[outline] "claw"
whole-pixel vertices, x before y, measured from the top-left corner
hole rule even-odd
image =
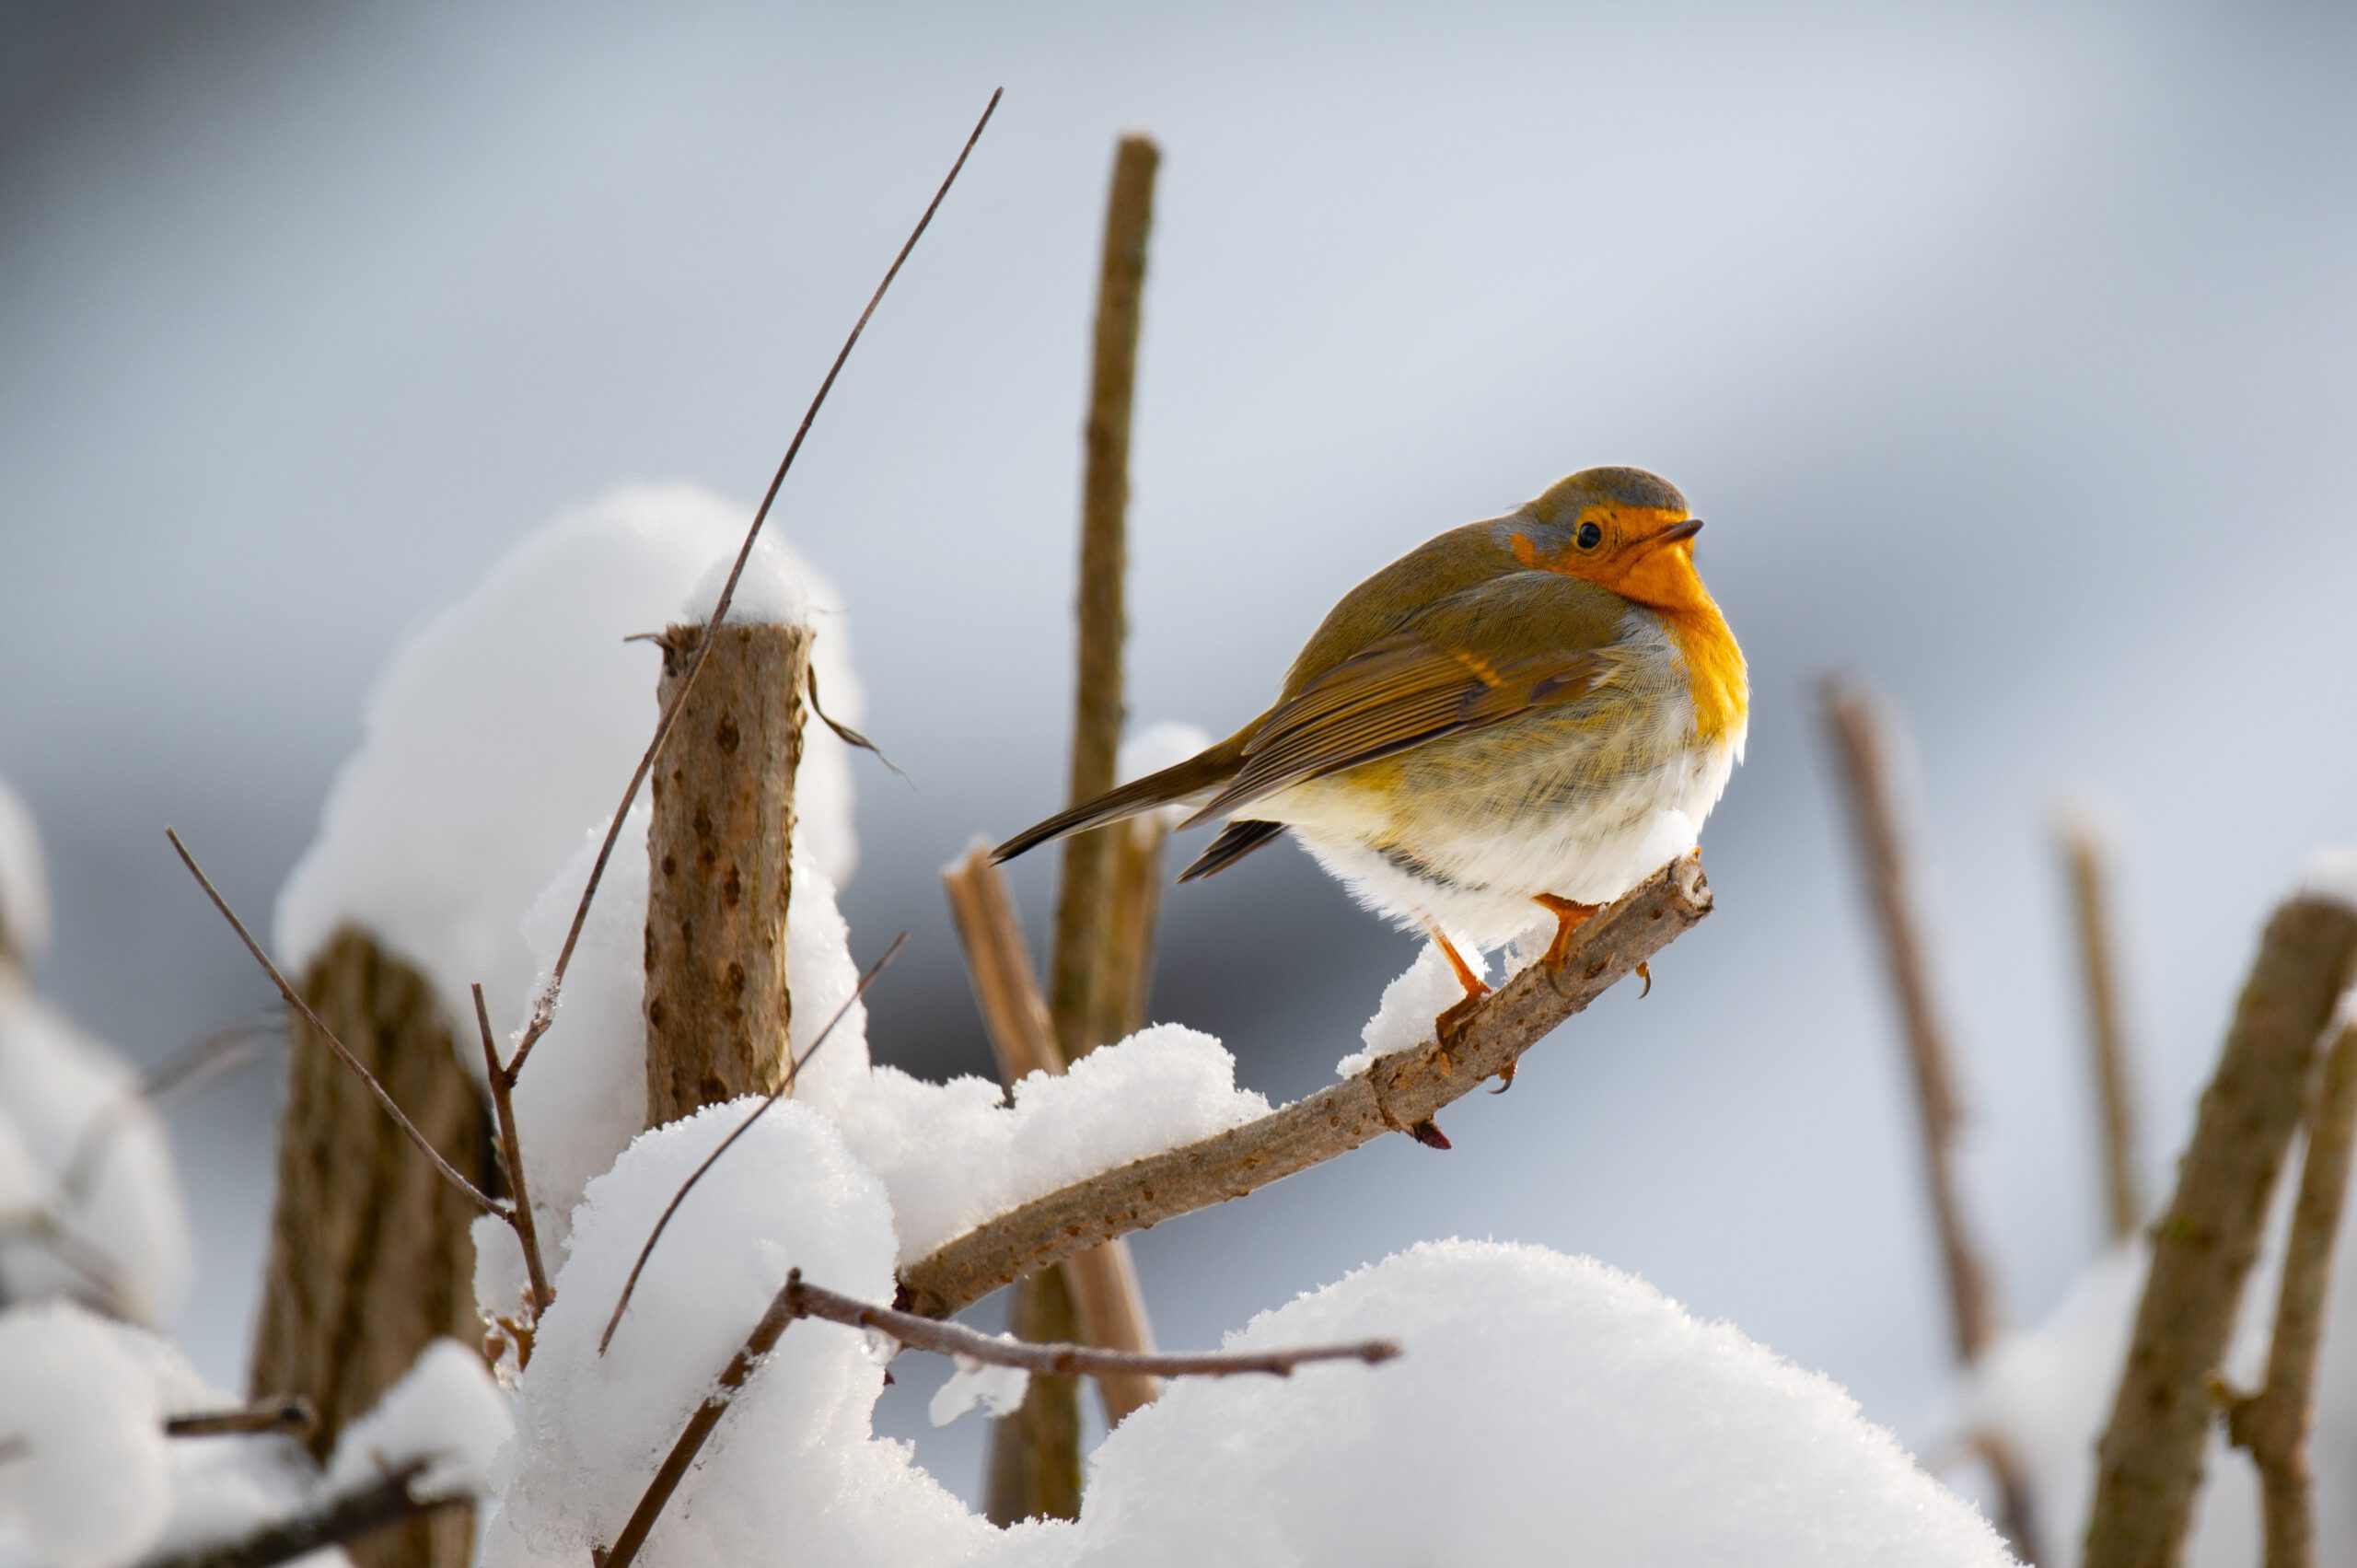
[[[1652,982],[1648,965],[1642,961],[1636,966],[1635,972],[1643,983],[1640,995],[1641,1000],[1650,994]]]
[[[1498,1081],[1497,1086],[1489,1091],[1492,1095],[1502,1095],[1511,1088],[1514,1083],[1518,1066],[1518,1062],[1510,1062],[1497,1074]]]

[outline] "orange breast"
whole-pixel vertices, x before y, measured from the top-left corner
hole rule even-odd
[[[1727,738],[1743,726],[1747,715],[1748,692],[1747,667],[1739,646],[1714,602],[1705,593],[1696,604],[1661,611],[1686,665],[1689,676],[1698,739],[1707,746]]]

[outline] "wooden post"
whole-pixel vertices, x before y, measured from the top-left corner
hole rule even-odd
[[[2096,1489],[2087,1527],[2084,1568],[2172,1568],[2180,1562],[2214,1410],[2212,1395],[2247,1274],[2257,1259],[2270,1194],[2311,1092],[2322,1034],[2357,962],[2357,912],[2335,900],[2300,896],[2282,905],[2270,918],[2227,1033],[2217,1069],[2202,1096],[2169,1206],[2153,1228],[2153,1256],[2110,1418],[2098,1446]]]
[[[1074,725],[1068,794],[1074,805],[1112,787],[1123,716],[1124,577],[1128,462],[1144,277],[1159,154],[1151,139],[1132,134],[1119,142],[1109,192],[1092,352],[1091,399],[1086,426]],[[1033,1376],[1023,1406],[993,1427],[986,1499],[987,1516],[1002,1525],[1034,1516],[1077,1517],[1080,1479],[1075,1383],[1071,1378]],[[1074,1060],[1101,1041],[1090,1036],[1101,955],[1106,946],[1112,835],[1102,830],[1073,836],[1063,845],[1049,987],[1051,1012],[1064,1059]],[[1053,1270],[1018,1284],[1010,1326],[1021,1337],[1073,1338],[1077,1328],[1062,1273]]]
[[[663,1125],[706,1105],[775,1089],[785,1074],[790,1005],[785,963],[795,781],[802,747],[803,693],[808,633],[799,625],[724,624],[652,776],[653,816],[648,842],[650,886],[645,932],[648,1126]],[[703,639],[703,626],[682,624],[664,633],[660,696],[667,704]]]
[[[419,1155],[371,1097],[369,1090],[294,1017],[279,1149],[276,1199],[249,1385],[253,1397],[301,1396],[319,1412],[308,1444],[323,1459],[348,1423],[366,1412],[435,1337],[479,1338],[472,1292],[471,1208]],[[313,962],[302,981],[303,995],[448,1161],[481,1188],[493,1183],[489,1121],[475,1084],[454,1052],[452,1031],[424,977],[356,928],[344,927]],[[389,1528],[348,1547],[361,1568],[464,1568],[473,1539],[472,1510],[451,1508]]]

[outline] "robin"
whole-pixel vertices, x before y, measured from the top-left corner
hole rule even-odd
[[[1690,848],[1745,749],[1748,690],[1743,654],[1693,564],[1693,540],[1702,527],[1674,486],[1636,468],[1600,467],[1573,474],[1514,512],[1443,533],[1362,582],[1331,610],[1293,664],[1274,706],[1200,754],[1044,820],[998,846],[1001,862],[1058,837],[1177,803],[1195,808],[1186,827],[1225,816],[1227,825],[1179,877],[1181,883],[1218,872],[1290,831],[1368,908],[1432,937],[1453,966],[1467,998],[1439,1020],[1444,1030],[1487,991],[1454,942],[1500,947],[1548,913],[1557,924],[1542,961],[1560,967],[1578,925],[1666,861]]]

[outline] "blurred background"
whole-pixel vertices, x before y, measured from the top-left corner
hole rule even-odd
[[[1710,523],[1699,558],[1753,661],[1751,757],[1705,835],[1717,916],[1529,1060],[1513,1094],[1457,1108],[1445,1157],[1396,1139],[1137,1242],[1162,1340],[1186,1347],[1421,1237],[1498,1236],[1597,1256],[1842,1383],[1911,1445],[1944,1443],[1948,1340],[1903,1064],[1813,698],[1823,672],[1855,671],[1893,696],[1916,737],[1933,904],[1972,1108],[1970,1192],[2016,1321],[2048,1310],[2104,1236],[2092,1094],[2051,812],[2066,791],[2100,800],[2117,823],[2147,1183],[2165,1178],[2262,915],[2318,843],[2357,838],[2357,466],[2355,13],[2324,5],[1573,6],[609,7],[12,2],[0,22],[0,761],[45,834],[59,923],[43,988],[137,1060],[271,1009],[269,993],[162,842],[176,822],[241,909],[266,915],[395,643],[536,524],[624,482],[682,479],[753,499],[837,343],[993,85],[1008,97],[965,177],[861,346],[786,489],[775,524],[843,587],[875,735],[917,784],[862,772],[853,951],[913,935],[872,1002],[876,1054],[928,1074],[991,1069],[935,874],[974,833],[1012,830],[1062,802],[1086,328],[1113,136],[1143,127],[1164,146],[1132,467],[1132,713],[1225,731],[1262,706],[1299,641],[1352,582],[1441,528],[1505,509],[1574,467],[1634,462],[1672,477]],[[1412,949],[1289,850],[1169,898],[1154,1012],[1219,1034],[1272,1098],[1321,1085]],[[203,1371],[238,1381],[268,1202],[276,1058],[174,1111],[203,1255],[182,1332]],[[922,1439],[945,1481],[972,1490],[978,1423]],[[1034,856],[1016,879],[1038,933],[1051,860]]]

